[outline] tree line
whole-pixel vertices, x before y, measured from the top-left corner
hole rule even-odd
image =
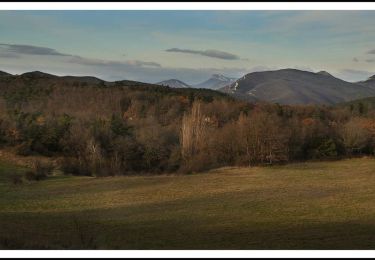
[[[59,158],[60,169],[69,174],[99,176],[178,172],[186,173],[202,171],[221,166],[246,166],[279,164],[296,161],[333,159],[361,155],[373,155],[375,148],[375,109],[360,102],[341,106],[294,106],[264,103],[252,104],[236,100],[220,93],[206,90],[176,89],[161,87],[123,86],[119,84],[113,87],[93,86],[69,85],[56,83],[47,85],[36,82],[33,88],[27,83],[8,88],[0,94],[0,146],[13,149],[17,153],[25,156],[36,154]]]

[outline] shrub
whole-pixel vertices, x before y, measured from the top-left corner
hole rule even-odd
[[[336,145],[334,141],[331,139],[325,139],[327,140],[323,140],[319,146],[315,149],[310,151],[310,156],[312,159],[316,159],[331,158],[337,157],[338,153],[337,150],[338,150]]]
[[[34,171],[30,170],[25,173],[25,178],[29,181],[39,181],[43,180],[47,178],[47,175],[41,174],[42,173],[37,173]]]
[[[70,174],[80,176],[90,176],[92,175],[88,164],[82,163],[77,159],[75,158],[65,157],[67,158],[63,158],[63,159],[60,163],[61,170],[65,173],[63,174]]]
[[[11,183],[15,185],[19,185],[23,183],[22,178],[22,176],[18,174],[12,174],[10,177],[10,179]]]
[[[51,163],[43,163],[39,161],[35,161],[33,167],[37,175],[42,175],[47,176],[52,174],[54,167]]]
[[[30,142],[24,142],[20,144],[16,147],[16,154],[19,155],[24,156],[28,156],[32,154],[31,146]]]
[[[25,178],[29,181],[38,181],[46,179],[49,175],[51,175],[53,171],[53,165],[48,163],[41,163],[40,161],[36,161],[33,166],[33,170],[30,170],[25,173]]]
[[[28,181],[32,181],[37,180],[36,173],[34,171],[30,170],[25,173],[25,177]]]

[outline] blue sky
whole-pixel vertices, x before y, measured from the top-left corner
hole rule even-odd
[[[294,68],[313,71],[325,70],[336,76],[349,81],[363,80],[375,73],[375,50],[375,11],[0,11],[0,70],[16,73],[37,70],[62,75],[93,75],[109,80],[127,79],[148,82],[156,82],[167,79],[176,78],[192,84],[205,80],[212,74],[219,73],[232,77],[240,77],[249,72],[287,68]]]

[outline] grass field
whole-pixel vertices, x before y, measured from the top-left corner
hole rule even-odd
[[[362,158],[332,162],[301,163],[284,166],[257,168],[224,168],[202,174],[175,176],[110,177],[106,178],[76,177],[57,175],[40,182],[26,182],[20,185],[13,185],[9,180],[9,176],[15,172],[22,173],[23,169],[2,163],[0,169],[0,248],[7,249],[81,249],[85,248],[112,249],[375,249],[375,159]]]

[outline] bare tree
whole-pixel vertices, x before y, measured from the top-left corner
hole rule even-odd
[[[352,154],[358,152],[360,153],[363,148],[368,144],[370,138],[370,134],[368,130],[363,127],[363,120],[359,118],[352,118],[345,124],[343,126],[340,132],[341,137],[345,146],[347,153]]]
[[[192,106],[191,113],[185,113],[182,120],[181,137],[181,152],[183,160],[189,160],[193,156],[199,153],[203,147],[205,142],[205,135],[206,131],[205,122],[205,118],[202,113],[201,108],[201,104],[199,101],[195,101]]]

